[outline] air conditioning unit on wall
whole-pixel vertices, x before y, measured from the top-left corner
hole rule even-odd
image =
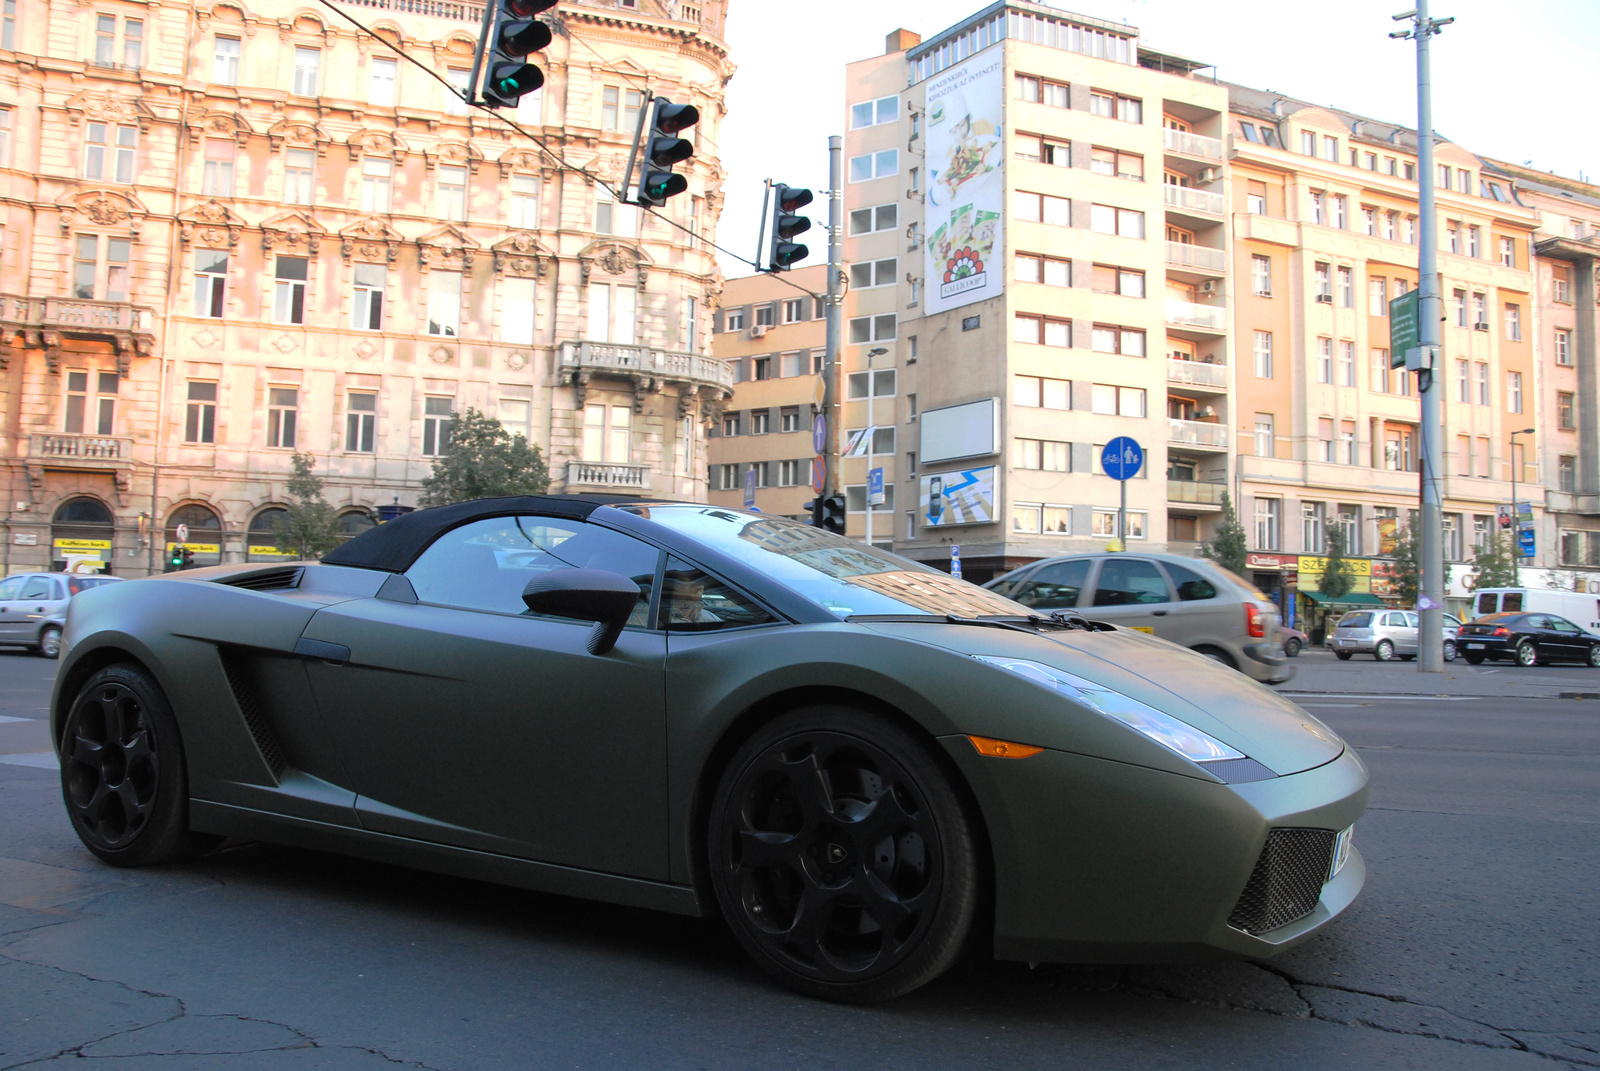
[[[1197,177],[1197,182],[1202,185],[1207,185],[1215,181],[1218,177],[1218,169],[1208,167],[1201,169]]]
[[[750,338],[755,339],[759,339],[764,337],[769,329],[767,325],[758,324],[751,326],[749,334]]]
[[[1316,294],[1316,303],[1332,304],[1333,299],[1331,294]]]

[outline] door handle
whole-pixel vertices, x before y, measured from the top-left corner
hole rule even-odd
[[[1159,617],[1167,615],[1168,611],[1162,610],[1152,611],[1152,616]]]

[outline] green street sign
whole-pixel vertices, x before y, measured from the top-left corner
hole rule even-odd
[[[1420,346],[1419,289],[1413,289],[1389,301],[1390,329],[1390,368],[1399,368],[1405,365],[1407,352]]]

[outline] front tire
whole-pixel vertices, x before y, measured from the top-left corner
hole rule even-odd
[[[1486,660],[1484,655],[1480,654],[1468,654],[1464,656],[1468,664],[1474,666],[1481,665]]]
[[[126,867],[144,866],[197,855],[221,842],[219,838],[191,833],[188,827],[188,797],[184,753],[175,717],[161,688],[144,669],[128,664],[115,664],[97,671],[79,690],[66,719],[59,752],[64,802],[75,831],[88,850],[109,864]]]
[[[1455,642],[1447,640],[1443,646],[1443,660],[1447,663],[1453,662],[1456,658],[1458,653]]]
[[[1534,644],[1528,641],[1524,641],[1515,648],[1515,658],[1518,666],[1531,667],[1536,665],[1538,661],[1538,653]]]
[[[869,1003],[903,995],[940,975],[959,957],[971,931],[979,899],[979,863],[973,828],[962,802],[927,744],[889,721],[851,708],[820,706],[794,711],[763,727],[737,751],[722,776],[711,806],[707,852],[712,881],[724,918],[749,955],[770,975],[801,994],[849,1003]]]
[[[1354,653],[1347,651],[1335,651],[1335,657],[1342,661],[1347,661],[1351,659]]]
[[[1590,646],[1587,658],[1587,664],[1591,667],[1600,667],[1600,645]]]
[[[1387,640],[1382,640],[1376,646],[1374,650],[1374,659],[1381,662],[1387,662],[1392,660],[1395,655],[1395,649],[1393,643]]]
[[[1302,648],[1302,644],[1299,638],[1291,637],[1285,642],[1285,653],[1287,657],[1297,657],[1300,653]]]
[[[54,659],[59,657],[61,645],[61,629],[56,626],[48,626],[40,632],[39,641],[35,649],[36,653],[45,658]]]

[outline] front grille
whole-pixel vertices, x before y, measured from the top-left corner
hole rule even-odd
[[[1229,925],[1253,934],[1274,930],[1304,917],[1313,911],[1320,898],[1322,887],[1329,877],[1337,835],[1334,831],[1315,829],[1274,829],[1269,831],[1266,843],[1250,877],[1229,919]]]

